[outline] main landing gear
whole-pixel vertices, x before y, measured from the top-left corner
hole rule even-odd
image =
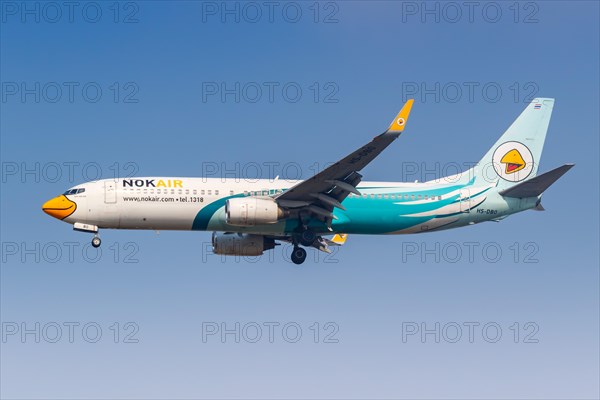
[[[300,244],[306,247],[311,247],[317,238],[317,236],[315,232],[309,229],[304,229],[300,234],[298,239],[299,239]]]
[[[316,233],[314,231],[303,226],[303,229],[293,237],[292,241],[294,245],[294,248],[291,255],[291,259],[293,263],[297,265],[301,264],[305,261],[307,254],[306,250],[298,245],[301,245],[307,247],[312,247],[315,242],[318,238]]]
[[[299,246],[295,245],[291,255],[291,259],[294,264],[299,265],[303,263],[305,261],[307,254],[306,250]]]

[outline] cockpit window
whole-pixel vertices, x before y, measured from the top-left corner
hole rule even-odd
[[[64,195],[72,195],[81,193],[85,192],[85,188],[78,188],[74,189],[71,189],[64,192]]]

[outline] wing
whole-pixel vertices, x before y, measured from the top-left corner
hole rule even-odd
[[[373,140],[334,164],[314,176],[295,185],[275,198],[279,205],[284,208],[301,209],[330,224],[334,217],[333,212],[334,207],[345,209],[341,203],[350,193],[360,194],[356,187],[363,177],[358,173],[374,159],[391,143],[402,133],[406,125],[414,100],[410,98],[385,132],[377,136]]]

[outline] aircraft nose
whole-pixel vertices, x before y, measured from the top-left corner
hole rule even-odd
[[[77,206],[76,203],[70,200],[64,195],[60,195],[44,203],[42,207],[42,210],[49,215],[53,217],[61,220],[69,216],[75,211]]]

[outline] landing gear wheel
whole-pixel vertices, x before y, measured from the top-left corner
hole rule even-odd
[[[305,229],[300,235],[299,240],[301,245],[308,247],[312,246],[315,241],[317,237],[316,233],[309,229]]]
[[[291,259],[293,263],[298,265],[303,263],[305,261],[307,254],[306,250],[300,247],[294,247],[294,248],[291,255]]]
[[[101,241],[100,237],[96,236],[95,235],[91,242],[92,246],[95,248],[96,248],[100,247],[101,243]]]

